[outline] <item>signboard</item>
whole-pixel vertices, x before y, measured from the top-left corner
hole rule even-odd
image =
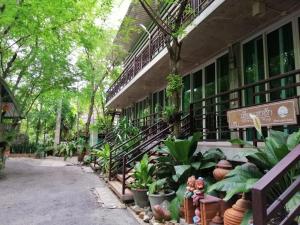
[[[297,99],[291,99],[287,100],[270,103],[258,105],[259,106],[246,107],[241,109],[231,110],[227,112],[227,116],[229,127],[230,129],[254,127],[253,121],[248,114],[256,115],[260,120],[263,127],[280,125],[297,124],[297,119],[296,114],[298,114]]]

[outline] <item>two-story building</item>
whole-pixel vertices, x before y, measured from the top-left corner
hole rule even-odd
[[[195,120],[195,129],[203,132],[204,136],[203,145],[229,146],[228,140],[238,135],[246,140],[252,141],[258,138],[253,128],[231,129],[226,116],[228,110],[234,109],[287,99],[298,99],[300,92],[299,84],[300,54],[300,0],[191,0],[189,4],[194,12],[186,19],[188,23],[181,41],[183,42],[180,69],[183,79],[184,86],[182,90],[181,107],[183,112],[188,113],[192,107],[192,115]],[[169,73],[169,58],[163,36],[159,30],[151,21],[140,5],[132,3],[126,17],[133,17],[136,25],[142,24],[148,27],[141,35],[133,34],[128,42],[122,42],[123,47],[129,52],[124,62],[124,70],[118,79],[112,84],[107,93],[107,109],[123,109],[123,115],[128,116],[131,120],[142,117],[147,113],[153,113],[161,110],[167,105],[166,90],[166,78]],[[289,131],[298,128],[298,124],[289,125],[271,126],[264,128],[265,134],[269,128]],[[169,5],[161,9],[165,17],[176,12],[175,6]]]

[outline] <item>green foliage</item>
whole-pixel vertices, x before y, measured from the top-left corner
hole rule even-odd
[[[163,112],[163,116],[165,121],[172,121],[176,111],[175,108],[176,107],[172,104],[167,106],[166,106]]]
[[[179,92],[180,92],[183,85],[182,78],[180,75],[174,74],[169,74],[167,77],[167,81],[168,83],[166,89],[168,98],[169,97],[171,97],[174,93]]]
[[[224,180],[222,180],[212,185],[208,188],[208,192],[213,192],[211,191],[216,190],[226,192],[226,196],[224,198],[225,201],[227,201],[231,198],[236,194],[241,193],[246,193],[250,191],[252,187],[263,175],[263,173],[259,171],[259,169],[253,164],[247,163],[240,166],[235,167],[235,169],[228,173]]]
[[[165,178],[161,179],[159,179],[152,182],[149,186],[149,193],[151,194],[164,193],[169,186],[168,187],[167,179]]]
[[[106,175],[107,175],[109,171],[109,167],[110,153],[111,149],[109,145],[109,144],[106,143],[100,150],[96,149],[93,149],[92,151],[92,155],[96,156],[98,159],[98,164],[100,165],[102,172]]]
[[[140,162],[137,162],[134,168],[134,172],[133,176],[135,180],[134,181],[131,185],[132,188],[139,189],[148,189],[149,186],[152,182],[152,176],[155,168],[154,165],[149,162],[149,160],[148,155],[145,154]]]
[[[167,177],[170,183],[177,183],[181,184],[186,182],[187,178],[192,175],[200,175],[202,171],[214,168],[216,164],[216,162],[220,159],[225,157],[221,150],[215,149],[209,150],[203,154],[200,152],[196,153],[197,146],[198,142],[202,136],[201,133],[194,133],[194,135],[185,140],[176,139],[168,138],[165,142],[165,147],[159,150],[163,153],[165,153],[168,155],[158,158],[157,169],[156,175],[161,178]],[[172,178],[172,180],[169,179]]]
[[[258,180],[278,163],[291,151],[300,143],[300,131],[288,135],[285,133],[278,131],[271,130],[269,135],[265,140],[265,146],[262,148],[257,148],[253,151],[241,154],[241,156],[245,156],[249,162],[243,165],[238,166],[227,175],[224,180],[218,182],[209,187],[209,191],[217,190],[227,192],[224,200],[228,200],[236,194],[250,192],[253,186]],[[267,193],[267,199],[270,204],[293,183],[300,174],[299,166],[298,164],[288,171],[278,182],[274,183]],[[297,192],[285,206],[286,210],[290,212],[293,209],[300,204],[300,196]],[[244,220],[247,221],[251,215],[251,212],[245,216]],[[240,140],[234,140],[234,143],[244,143]]]
[[[120,144],[126,141],[132,137],[136,136],[140,131],[139,129],[131,124],[127,117],[123,117],[125,118],[122,118],[114,129],[115,136],[117,137],[116,143],[119,144]],[[125,147],[133,145],[132,144],[132,143],[128,143]]]
[[[64,161],[65,160],[69,157],[71,157],[76,154],[77,150],[75,145],[74,142],[63,142],[57,146],[57,151],[56,149],[55,155],[57,155],[61,157],[64,157]]]

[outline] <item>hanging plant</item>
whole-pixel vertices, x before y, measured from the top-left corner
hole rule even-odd
[[[166,90],[167,91],[167,95],[168,97],[172,97],[174,93],[178,93],[180,92],[182,87],[183,87],[182,77],[180,75],[174,74],[169,74],[167,77],[167,82],[168,82]]]

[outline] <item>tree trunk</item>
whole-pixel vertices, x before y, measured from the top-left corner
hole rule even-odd
[[[60,143],[61,131],[61,126],[62,110],[62,99],[61,99],[58,106],[57,111],[56,123],[55,136],[54,145],[55,149]]]
[[[174,41],[173,45],[168,47],[168,50],[170,58],[170,70],[172,75],[179,75],[179,66],[180,60],[181,46],[181,42],[180,44],[177,40],[175,41]],[[176,114],[180,113],[180,106],[181,104],[180,91],[177,91],[173,93],[169,100],[174,105],[175,111],[174,113]],[[179,138],[181,131],[180,121],[175,121],[174,124],[174,135]]]
[[[85,129],[86,143],[88,139],[87,139],[89,134],[89,130],[91,121],[91,119],[93,112],[94,108],[95,100],[96,93],[99,87],[99,84],[96,84],[96,85],[93,89],[90,100],[90,104],[89,109],[88,116],[86,124]]]

